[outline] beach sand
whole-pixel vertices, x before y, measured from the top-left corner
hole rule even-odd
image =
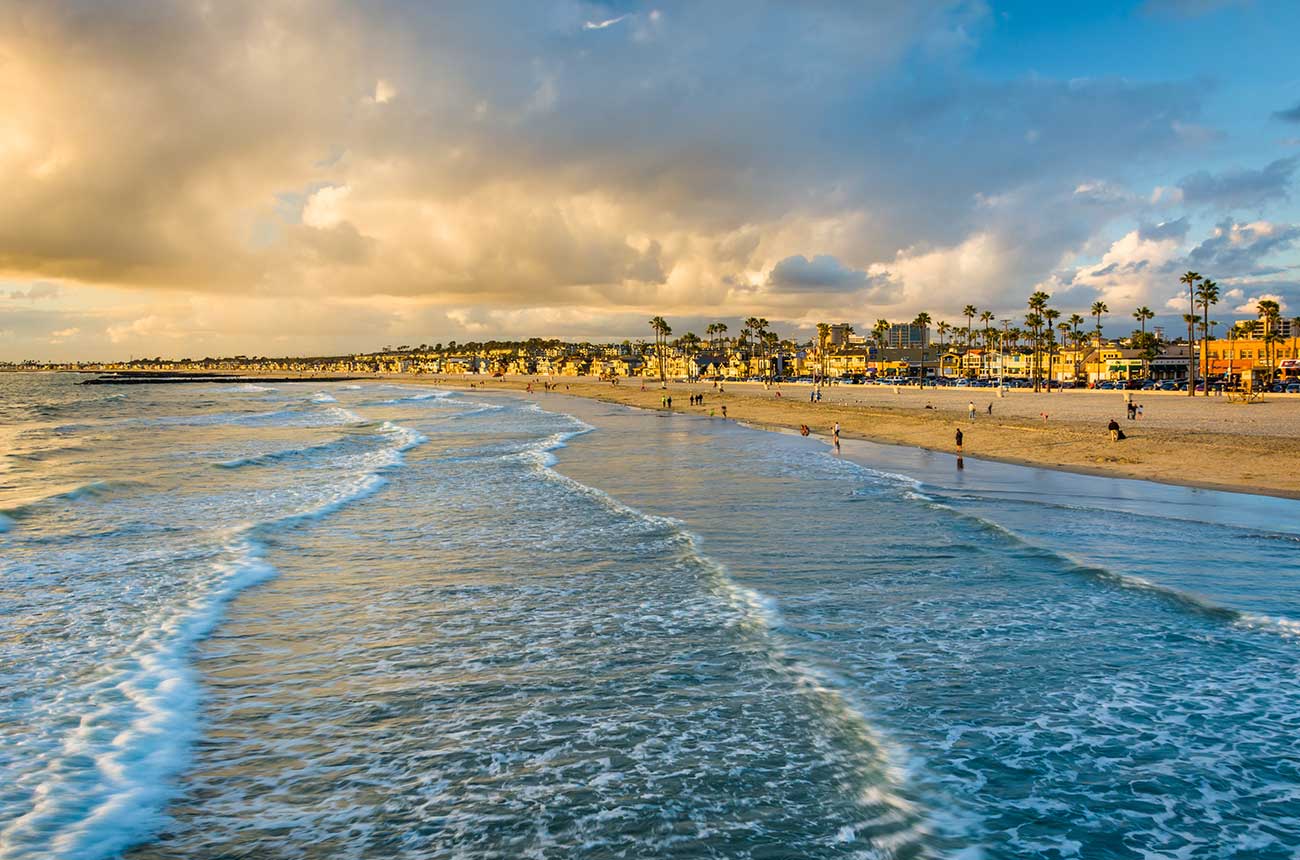
[[[1188,397],[1186,393],[1132,392],[1134,401],[1144,406],[1142,419],[1127,420],[1123,391],[1070,391],[1045,394],[1015,388],[999,399],[993,389],[929,389],[836,385],[824,389],[821,403],[809,403],[810,385],[786,384],[768,389],[760,383],[726,383],[721,394],[709,383],[669,383],[673,411],[721,418],[721,406],[727,406],[728,418],[761,427],[795,429],[806,423],[815,434],[828,435],[837,421],[844,437],[954,452],[955,430],[962,429],[965,455],[999,461],[1222,490],[1300,498],[1300,395],[1272,395],[1254,404],[1233,403],[1222,397]],[[556,378],[554,391],[657,410],[664,394],[656,381],[624,380],[617,386],[587,378]],[[452,387],[467,387],[471,382],[480,390],[522,390],[533,378],[512,377],[491,379],[453,377],[436,381]],[[1115,444],[1105,430],[1111,417],[1119,422],[1127,438]],[[544,404],[546,396],[539,381],[534,383],[534,397]],[[703,406],[688,406],[692,393],[704,394]],[[977,414],[973,421],[968,418],[968,404],[973,400]],[[400,377],[405,381],[430,383],[433,379]]]

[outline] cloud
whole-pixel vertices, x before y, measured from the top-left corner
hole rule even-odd
[[[44,282],[38,282],[23,290],[12,290],[7,293],[8,299],[32,302],[59,297],[60,289],[56,284]]]
[[[1212,235],[1193,248],[1187,257],[1187,266],[1216,279],[1257,274],[1263,261],[1273,254],[1293,248],[1300,240],[1300,225],[1271,223],[1266,221],[1239,224],[1227,218],[1216,226]]]
[[[865,287],[870,277],[867,272],[844,266],[835,257],[828,255],[817,255],[810,259],[796,254],[779,261],[773,268],[767,281],[772,286],[790,290],[828,291],[855,290]]]
[[[617,17],[598,21],[586,21],[583,25],[583,30],[601,30],[615,25],[627,19],[631,15],[625,14]]]
[[[1139,229],[1139,238],[1145,241],[1160,241],[1171,239],[1181,242],[1185,239],[1189,229],[1189,222],[1185,216],[1174,220],[1162,222],[1154,225],[1143,224]]]
[[[392,101],[398,93],[394,86],[388,81],[380,78],[376,83],[372,99],[375,104],[386,104]]]
[[[1300,122],[1300,103],[1291,108],[1272,113],[1273,118],[1287,122]]]
[[[1204,205],[1219,208],[1257,208],[1271,201],[1288,199],[1293,176],[1300,159],[1294,156],[1273,161],[1261,169],[1235,169],[1216,174],[1202,171],[1187,176],[1181,182],[1182,200],[1191,205]]]
[[[1278,303],[1280,312],[1284,314],[1287,310],[1287,304],[1285,299],[1282,295],[1273,293],[1264,293],[1252,296],[1246,299],[1239,305],[1233,309],[1234,312],[1243,314],[1258,315],[1258,303],[1266,300],[1270,300]]]
[[[323,0],[310,7],[252,1],[88,4],[54,1],[0,8],[0,90],[6,94],[0,147],[0,276],[74,284],[60,302],[101,294],[133,297],[130,313],[56,325],[80,327],[86,348],[146,351],[151,344],[249,352],[265,338],[291,337],[299,349],[361,348],[401,326],[447,339],[459,324],[448,310],[476,308],[505,335],[526,334],[529,321],[581,316],[613,325],[653,312],[691,319],[733,307],[802,325],[815,315],[853,317],[867,300],[901,317],[925,309],[952,314],[964,303],[1019,308],[1028,289],[1086,257],[1091,273],[1115,233],[1160,216],[1179,224],[1172,194],[1160,209],[1125,185],[1128,168],[1196,152],[1188,130],[1203,126],[1201,82],[982,75],[972,71],[973,50],[995,22],[982,3],[762,4],[727,0],[619,15],[582,4],[422,4]],[[1104,278],[1133,277],[1138,260],[1123,260]],[[1079,282],[1076,295],[1113,287],[1098,279]],[[1136,239],[1158,241],[1160,224]]]

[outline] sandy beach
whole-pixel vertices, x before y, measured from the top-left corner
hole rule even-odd
[[[824,389],[821,402],[809,402],[810,386],[797,384],[766,388],[761,383],[724,383],[721,394],[711,383],[669,383],[673,411],[721,418],[724,404],[729,418],[762,427],[794,429],[806,423],[814,434],[827,435],[838,421],[842,436],[954,452],[955,430],[962,429],[965,455],[999,461],[1222,490],[1300,498],[1300,396],[1273,395],[1253,404],[1233,403],[1222,397],[1188,397],[1185,393],[1131,392],[1135,402],[1144,406],[1142,419],[1127,420],[1123,391],[1068,391],[1049,394],[1013,389],[1000,399],[992,389],[929,389],[834,385]],[[664,393],[655,381],[625,380],[616,385],[588,378],[563,378],[554,383],[558,392],[658,410]],[[438,379],[439,384],[495,390],[524,390],[532,378]],[[1105,426],[1114,417],[1128,438],[1117,443],[1110,441]],[[703,406],[689,406],[690,394],[704,394]],[[544,402],[546,394],[536,381],[533,396]],[[976,406],[976,419],[967,417],[970,402]],[[428,384],[435,380],[416,377],[409,381]]]

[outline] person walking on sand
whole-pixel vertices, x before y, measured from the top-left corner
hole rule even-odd
[[[968,420],[972,422],[976,419],[976,409],[973,400],[968,402]]]
[[[987,408],[987,415],[990,416],[993,414],[993,402],[989,401]]]
[[[722,417],[725,419],[727,418],[727,408],[726,404],[721,406]]]
[[[1143,415],[1143,404],[1138,404],[1136,408],[1136,415],[1137,419],[1141,419]]]
[[[1117,442],[1120,438],[1120,425],[1113,417],[1109,423],[1107,428],[1112,442]]]

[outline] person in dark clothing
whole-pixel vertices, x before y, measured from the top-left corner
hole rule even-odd
[[[1108,424],[1108,429],[1112,443],[1120,440],[1120,425],[1113,417]]]
[[[963,449],[963,434],[961,429],[957,429],[955,435],[955,442],[958,452],[961,452]]]

